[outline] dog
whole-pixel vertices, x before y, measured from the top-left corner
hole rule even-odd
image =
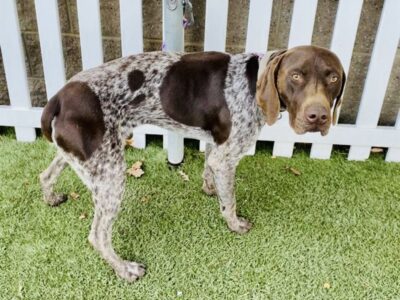
[[[119,277],[132,282],[146,274],[143,264],[122,260],[112,248],[112,225],[118,213],[123,195],[126,166],[124,160],[124,142],[131,134],[134,127],[145,124],[153,124],[207,142],[203,178],[203,189],[206,194],[218,196],[221,213],[231,231],[245,234],[251,227],[251,223],[245,219],[237,216],[234,190],[235,170],[240,160],[256,142],[259,132],[265,124],[272,125],[276,122],[282,110],[288,110],[290,125],[296,133],[318,132],[325,136],[336,119],[336,113],[341,103],[346,77],[338,56],[326,49],[313,46],[301,46],[286,50],[275,51],[263,57],[255,54],[230,54],[218,52],[184,53],[151,52],[124,57],[78,73],[48,102],[43,111],[41,122],[42,134],[57,147],[57,155],[50,165],[40,176],[45,202],[52,206],[58,205],[68,198],[64,195],[55,194],[52,189],[56,179],[66,166],[70,165],[92,193],[95,210],[89,237],[90,243],[111,266]]]

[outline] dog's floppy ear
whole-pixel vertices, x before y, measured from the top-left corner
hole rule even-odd
[[[270,57],[264,72],[260,77],[257,83],[257,87],[256,98],[258,104],[262,110],[268,125],[273,125],[277,121],[280,111],[280,104],[279,95],[277,87],[277,76],[281,60],[284,56],[287,50],[282,50],[272,54]]]
[[[336,125],[338,120],[338,113],[342,103],[342,98],[346,81],[346,76],[344,71],[343,70],[342,77],[342,83],[340,91],[336,99],[333,110],[332,119],[332,125]]]

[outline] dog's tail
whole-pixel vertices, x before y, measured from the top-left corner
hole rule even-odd
[[[52,120],[59,114],[60,110],[60,101],[57,93],[56,95],[51,98],[44,108],[41,118],[41,127],[43,135],[51,142],[52,142]]]

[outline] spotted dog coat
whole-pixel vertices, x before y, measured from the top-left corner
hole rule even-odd
[[[234,191],[235,170],[239,161],[250,147],[255,144],[260,130],[265,122],[262,113],[255,100],[258,65],[258,57],[253,54],[228,55],[224,53],[210,52],[191,54],[179,54],[160,52],[151,52],[118,59],[76,75],[48,102],[42,117],[42,129],[45,136],[56,145],[58,152],[50,167],[40,175],[45,201],[51,205],[57,205],[66,200],[65,196],[55,194],[52,189],[54,181],[68,163],[92,192],[95,209],[94,217],[89,236],[90,243],[113,268],[119,276],[129,281],[133,281],[144,275],[144,266],[135,262],[125,261],[114,252],[111,241],[112,224],[117,215],[123,195],[126,168],[123,156],[124,140],[129,137],[134,127],[144,124],[154,124],[187,136],[207,141],[203,189],[209,195],[218,194],[221,212],[231,230],[241,233],[248,231],[251,225],[248,221],[237,216]]]
[[[111,241],[112,225],[117,215],[123,195],[126,168],[123,156],[124,141],[136,126],[144,124],[154,124],[187,136],[207,141],[205,165],[203,176],[203,190],[209,195],[218,194],[221,212],[231,230],[240,233],[248,231],[251,225],[248,221],[237,216],[234,189],[235,170],[239,161],[250,147],[256,142],[259,131],[265,122],[270,125],[275,123],[281,109],[288,109],[290,125],[297,134],[319,131],[323,135],[327,135],[331,123],[335,124],[338,109],[341,103],[346,77],[339,59],[327,49],[313,46],[301,46],[290,49],[278,51],[265,56],[259,63],[258,55],[246,54],[231,55],[215,52],[188,54],[178,54],[159,52],[141,54],[115,60],[98,67],[77,74],[47,103],[42,116],[42,130],[44,135],[57,146],[58,152],[50,167],[40,175],[45,202],[53,206],[66,200],[65,196],[54,194],[52,186],[59,175],[68,163],[92,192],[95,209],[94,217],[88,240],[121,277],[131,282],[144,275],[144,266],[135,262],[125,261],[114,252]]]

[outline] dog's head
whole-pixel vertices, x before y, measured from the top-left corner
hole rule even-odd
[[[341,100],[346,78],[343,68],[337,56],[327,49],[313,46],[300,46],[290,49],[276,52],[270,56],[266,66],[260,75],[257,84],[256,99],[264,114],[268,125],[274,124],[279,116],[280,110],[287,109],[290,121],[290,125],[297,134],[319,131],[323,135],[327,134],[331,124],[336,124],[337,113]]]

